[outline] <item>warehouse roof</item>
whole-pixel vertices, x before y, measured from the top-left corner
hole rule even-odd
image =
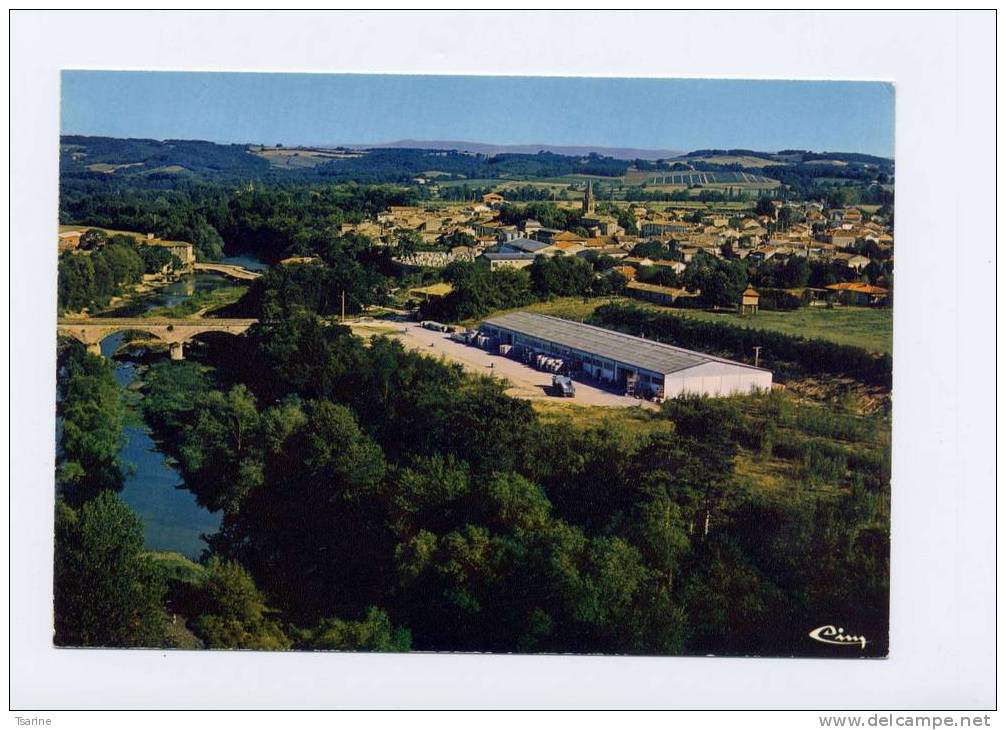
[[[761,369],[745,364],[594,326],[550,316],[526,312],[511,312],[485,320],[485,324],[503,328],[630,365],[658,373],[667,374],[687,369],[709,362],[720,362],[751,369]]]

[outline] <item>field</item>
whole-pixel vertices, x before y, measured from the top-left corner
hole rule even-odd
[[[648,192],[677,192],[695,184],[709,190],[724,190],[731,188],[752,192],[779,187],[779,181],[759,175],[736,172],[679,172],[655,173],[630,170],[626,175],[618,177],[575,175],[547,178],[516,179],[510,178],[479,178],[455,180],[436,180],[437,184],[442,188],[466,185],[473,188],[490,187],[498,191],[522,187],[531,187],[548,190],[557,198],[565,197],[577,203],[582,197],[586,180],[592,180],[595,184],[595,190],[599,198],[608,198],[613,187],[614,199],[624,201],[627,188],[645,185]],[[576,189],[570,190],[571,184]]]
[[[312,168],[332,160],[360,157],[365,153],[358,153],[312,148],[261,148],[257,150],[250,150],[251,154],[264,158],[274,167],[289,168]]]
[[[595,309],[603,304],[614,303],[629,303],[633,301],[627,298],[615,296],[585,299],[577,297],[562,297],[543,302],[537,302],[517,310],[502,310],[489,316],[494,316],[509,311],[524,311],[540,313],[573,320],[581,321],[592,315]],[[472,328],[482,319],[474,319],[461,323]]]
[[[661,311],[669,311],[681,316],[708,321],[717,321],[759,330],[766,330],[813,339],[822,339],[840,344],[856,346],[872,352],[891,353],[893,312],[890,308],[844,307],[829,309],[823,307],[803,308],[793,311],[760,311],[757,315],[741,318],[731,313],[719,313],[700,310],[676,310],[658,306]]]
[[[113,173],[118,170],[136,166],[141,166],[144,164],[142,163],[110,164],[111,163],[95,163],[87,166],[87,169],[94,172]]]
[[[762,176],[743,172],[712,172],[685,171],[681,172],[667,172],[649,176],[647,180],[648,185],[661,185],[682,186],[720,184],[756,184],[766,186],[774,186],[780,184],[776,180]]]
[[[846,490],[855,472],[871,459],[881,460],[889,445],[889,422],[882,416],[865,417],[846,412],[837,406],[820,407],[783,393],[769,395],[730,398],[739,417],[734,426],[740,429],[744,420],[751,419],[755,427],[768,417],[773,421],[772,437],[759,448],[753,444],[741,445],[734,461],[737,475],[744,487],[766,494],[796,494],[809,498],[817,496],[835,496]],[[662,431],[673,431],[673,423],[658,411],[639,408],[607,408],[554,400],[540,400],[531,403],[542,422],[551,424],[566,423],[578,429],[605,427],[640,438]],[[831,457],[838,459],[838,465],[823,469],[812,463],[807,447],[823,438],[829,440]]]
[[[757,157],[746,155],[716,155],[718,156],[698,157],[691,157],[687,158],[687,162],[703,162],[722,165],[738,164],[744,167],[751,168],[756,168],[784,164],[778,160],[772,160],[761,157]]]
[[[658,431],[673,431],[673,426],[655,410],[641,407],[623,407],[587,406],[564,400],[532,400],[532,407],[544,423],[567,423],[581,429],[598,427],[602,425],[607,425],[616,430],[636,436],[646,436]]]

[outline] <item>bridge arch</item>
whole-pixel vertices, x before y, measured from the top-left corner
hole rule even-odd
[[[254,319],[223,319],[201,318],[179,319],[129,318],[93,318],[82,320],[59,319],[57,323],[57,334],[72,337],[86,346],[91,353],[100,354],[100,346],[102,341],[109,336],[123,331],[135,331],[148,334],[159,340],[168,344],[172,359],[184,359],[184,344],[194,337],[207,332],[223,332],[236,335],[242,334],[258,321]]]

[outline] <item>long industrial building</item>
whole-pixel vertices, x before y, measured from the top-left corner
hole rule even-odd
[[[716,396],[743,394],[771,388],[773,374],[769,370],[574,321],[528,312],[513,312],[485,320],[480,327],[482,335],[489,338],[487,345],[530,363],[539,354],[561,359],[567,372],[584,374],[632,395],[660,399],[689,394]]]

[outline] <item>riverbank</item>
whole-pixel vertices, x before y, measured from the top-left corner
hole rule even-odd
[[[101,344],[102,354],[114,364],[116,380],[120,386],[127,412],[122,444],[118,453],[125,477],[120,497],[141,519],[144,529],[144,550],[177,553],[190,559],[198,559],[207,546],[202,536],[218,532],[222,513],[210,511],[199,505],[194,494],[188,489],[176,462],[166,454],[167,449],[155,437],[144,413],[144,379],[151,363],[167,356],[163,346],[142,337],[121,332],[106,338]],[[235,302],[247,291],[247,286],[235,283],[219,273],[195,272],[153,287],[147,281],[144,288],[91,316],[98,317],[183,317],[202,316]],[[247,257],[238,257],[242,266],[265,268],[263,264]]]

